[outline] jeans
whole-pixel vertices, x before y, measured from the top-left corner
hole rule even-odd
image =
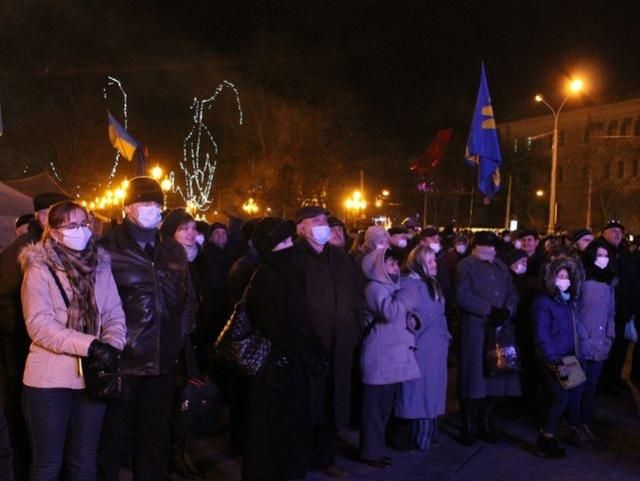
[[[568,407],[568,418],[570,425],[575,426],[579,425],[580,407],[580,402],[584,385],[583,384],[572,389],[563,389],[553,372],[545,366],[541,366],[542,375],[548,390],[551,400],[544,417],[544,432],[551,434],[555,434],[558,428],[562,416]]]
[[[388,450],[385,440],[386,438],[386,431],[392,413],[395,396],[398,388],[398,384],[389,384],[381,385],[363,384],[363,403],[360,438],[360,455],[362,460],[376,460],[381,458],[387,454]]]
[[[580,415],[580,424],[590,424],[595,406],[595,400],[598,383],[604,365],[604,361],[587,360],[582,362],[586,377],[582,397]]]
[[[62,388],[37,388],[25,386],[23,392],[22,403],[32,454],[32,462],[30,472],[30,481],[58,481],[64,464],[68,481],[94,481],[96,476],[96,458],[105,409],[105,402],[91,399],[85,391]]]
[[[109,402],[100,444],[98,463],[98,481],[118,481],[122,452],[129,429],[133,434],[133,481],[164,481],[167,475],[170,449],[170,426],[176,381],[176,375],[173,369],[170,373],[154,376],[128,376],[124,379],[128,389],[127,399],[113,400]]]

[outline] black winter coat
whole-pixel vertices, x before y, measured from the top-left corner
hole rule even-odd
[[[326,244],[319,255],[306,240],[301,238],[295,241],[294,249],[297,259],[304,272],[304,279],[312,326],[328,356],[331,363],[330,381],[319,380],[311,383],[312,400],[312,409],[315,424],[334,423],[337,427],[349,422],[351,397],[351,373],[355,349],[361,338],[364,307],[364,298],[361,279],[353,261],[342,249]]]
[[[311,375],[323,375],[316,368],[325,364],[310,323],[302,272],[293,265],[292,248],[268,254],[263,264],[258,268],[247,293],[247,310],[252,323],[263,332],[272,343],[272,352],[260,375],[248,379],[247,424],[243,458],[243,480],[278,480],[303,478],[311,459],[311,419],[308,384]]]
[[[615,322],[623,324],[629,321],[632,315],[636,315],[636,318],[640,318],[640,295],[638,270],[636,261],[625,246],[615,247],[607,243],[610,249],[610,253],[611,257],[610,262],[612,270],[616,273],[618,280],[615,287],[615,303],[616,315]]]
[[[126,375],[157,375],[169,372],[169,367],[175,363],[183,346],[185,337],[193,328],[195,305],[188,264],[184,248],[173,239],[157,235],[154,255],[151,259],[134,239],[128,230],[128,226],[124,223],[117,226],[100,240],[99,244],[108,251],[111,257],[112,270],[122,302],[127,324],[127,342],[121,358],[121,368]]]

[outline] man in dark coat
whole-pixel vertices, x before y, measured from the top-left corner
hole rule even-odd
[[[504,374],[494,377],[485,376],[484,368],[484,352],[486,329],[506,324],[516,312],[518,297],[509,269],[503,262],[495,258],[496,252],[497,236],[489,231],[478,232],[474,237],[472,254],[458,263],[456,290],[456,299],[462,315],[460,329],[461,334],[460,347],[459,394],[461,401],[463,419],[461,443],[469,445],[474,443],[476,434],[487,442],[496,442],[497,438],[491,424],[493,397],[520,395],[520,382],[517,374]]]
[[[613,220],[606,224],[602,232],[602,238],[610,248],[610,263],[613,270],[617,275],[617,283],[615,287],[615,336],[612,348],[603,370],[601,381],[601,387],[613,394],[620,394],[626,390],[626,385],[621,379],[622,370],[625,362],[629,341],[624,338],[625,324],[635,316],[637,327],[640,321],[639,308],[640,296],[638,271],[636,262],[624,243],[625,228],[619,221]],[[640,380],[640,353],[637,347],[639,343],[636,343],[631,374],[632,379]]]
[[[50,192],[36,195],[33,199],[35,218],[28,223],[27,231],[15,239],[0,255],[0,407],[4,406],[8,427],[8,432],[14,448],[15,479],[19,481],[28,479],[29,452],[28,441],[20,404],[22,388],[22,376],[30,343],[23,318],[20,292],[22,281],[22,272],[18,263],[18,255],[25,246],[39,241],[46,226],[49,208],[55,203],[69,199],[64,194]]]
[[[295,243],[295,254],[304,274],[311,324],[331,364],[328,375],[312,381],[310,386],[314,429],[314,446],[315,466],[323,470],[328,476],[343,478],[347,476],[346,471],[334,464],[337,451],[337,429],[348,422],[350,414],[351,374],[354,351],[361,335],[361,326],[364,303],[356,268],[346,252],[327,243],[331,234],[327,219],[328,212],[319,206],[306,206],[297,211],[297,231],[299,238]]]
[[[229,316],[231,307],[229,303],[228,277],[232,264],[232,258],[227,246],[228,242],[228,234],[226,226],[222,223],[216,222],[211,225],[209,236],[205,248],[205,252],[209,260],[210,277],[212,282],[213,289],[211,293],[213,304],[214,319],[212,319],[214,335],[217,336],[221,331]]]
[[[99,244],[111,255],[112,271],[123,303],[127,324],[127,341],[122,355],[120,368],[129,392],[125,399],[110,401],[106,412],[98,458],[98,478],[102,481],[117,481],[119,476],[120,458],[127,432],[132,429],[134,439],[133,454],[133,481],[148,481],[165,480],[168,470],[170,418],[176,381],[176,363],[186,336],[191,332],[194,321],[195,304],[185,249],[172,238],[165,238],[158,231],[163,195],[159,183],[150,177],[136,177],[130,181],[125,202],[126,218],[102,239]]]

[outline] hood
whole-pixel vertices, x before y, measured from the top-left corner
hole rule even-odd
[[[51,240],[47,240],[36,243],[29,244],[22,249],[19,255],[18,260],[23,271],[25,271],[28,267],[52,265],[59,269],[63,269],[62,265],[57,255],[51,246]],[[98,260],[97,271],[111,268],[111,261],[109,255],[102,247],[98,246]]]
[[[377,249],[365,255],[362,261],[362,270],[368,280],[375,281],[380,283],[393,285],[396,284],[389,276],[384,267],[384,257],[386,250],[384,249]]]
[[[544,289],[546,293],[555,298],[558,293],[555,285],[555,281],[558,271],[565,269],[568,271],[571,283],[569,290],[572,301],[578,298],[581,291],[581,280],[580,269],[574,260],[568,257],[560,257],[546,264],[543,269],[544,277]]]

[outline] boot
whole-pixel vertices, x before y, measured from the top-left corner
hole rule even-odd
[[[496,444],[499,439],[492,423],[492,415],[494,407],[494,402],[488,399],[483,399],[481,404],[478,434],[478,438],[490,444]]]
[[[473,445],[476,441],[477,408],[477,406],[474,400],[462,401],[462,418],[461,431],[459,439],[459,442],[464,445],[469,446]]]
[[[170,472],[177,474],[186,479],[196,481],[202,480],[205,478],[195,465],[191,457],[186,448],[186,440],[180,438],[172,447],[172,456],[170,460]]]
[[[560,447],[557,442],[555,436],[548,437],[541,433],[538,438],[536,445],[538,455],[544,457],[554,459],[566,458],[566,453],[565,449]]]
[[[585,448],[590,444],[588,439],[586,435],[583,430],[580,426],[570,426],[570,442],[574,445],[579,448]]]

